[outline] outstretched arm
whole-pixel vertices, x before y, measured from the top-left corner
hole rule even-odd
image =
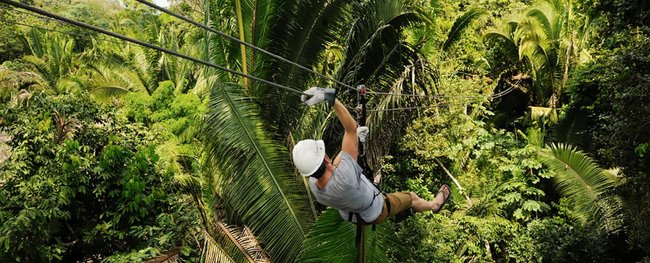
[[[336,114],[343,126],[345,131],[342,143],[342,152],[346,152],[348,154],[356,161],[358,156],[357,135],[357,123],[345,106],[339,100],[335,99],[335,89],[312,87],[304,92],[300,99],[307,105],[311,106],[327,100],[329,105],[333,104],[333,107]],[[333,162],[334,165],[338,165],[340,161],[340,153]]]
[[[333,107],[335,112],[341,123],[344,128],[344,135],[343,137],[341,151],[348,153],[354,160],[357,160],[358,153],[357,138],[356,130],[357,128],[357,123],[348,110],[339,100],[336,100]],[[333,165],[338,165],[340,158],[339,154],[334,161]]]

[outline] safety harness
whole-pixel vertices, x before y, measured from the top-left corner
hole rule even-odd
[[[367,114],[366,105],[366,98],[367,90],[364,85],[358,85],[357,108],[357,122],[359,126],[357,132],[358,140],[358,156],[357,161],[362,170],[362,175],[366,177],[373,185],[376,189],[377,193],[373,195],[373,199],[368,207],[372,206],[377,196],[383,194],[380,188],[380,186],[374,183],[373,176],[374,172],[367,163],[366,146],[367,138],[368,140],[369,131],[366,125],[366,118]],[[355,243],[356,253],[355,262],[361,263],[365,262],[365,248],[364,235],[365,225],[372,224],[372,230],[375,231],[377,225],[373,222],[365,222],[359,213],[349,212],[349,216],[348,221],[353,222],[353,218],[356,219],[356,232]],[[384,198],[388,210],[390,213],[390,204],[387,198]]]

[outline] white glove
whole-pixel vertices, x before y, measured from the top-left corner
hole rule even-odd
[[[366,142],[369,132],[369,128],[366,126],[359,126],[361,127],[357,127],[357,136],[362,143]]]
[[[331,88],[326,88],[312,87],[305,91],[301,98],[301,99],[306,105],[311,106],[319,103],[323,101],[327,101],[328,106],[332,107],[334,105],[336,94],[336,90]]]
[[[315,87],[311,87],[311,88],[303,92],[304,93],[301,97],[301,99],[306,105],[311,106],[312,106],[321,102],[325,100],[325,92],[321,88]]]

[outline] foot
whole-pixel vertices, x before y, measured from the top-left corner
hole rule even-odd
[[[443,184],[436,195],[434,201],[434,208],[431,210],[435,213],[439,212],[443,207],[449,197],[451,192],[451,188],[447,184]]]

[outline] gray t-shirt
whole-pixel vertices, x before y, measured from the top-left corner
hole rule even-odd
[[[316,186],[317,178],[309,177],[309,183],[311,190],[318,202],[324,205],[338,209],[340,214],[343,219],[348,220],[349,216],[349,212],[358,213],[365,222],[372,222],[379,216],[383,208],[384,201],[384,197],[381,193],[362,173],[362,169],[352,157],[347,152],[341,152],[340,162],[326,185],[322,190]],[[352,221],[357,221],[354,217]]]

